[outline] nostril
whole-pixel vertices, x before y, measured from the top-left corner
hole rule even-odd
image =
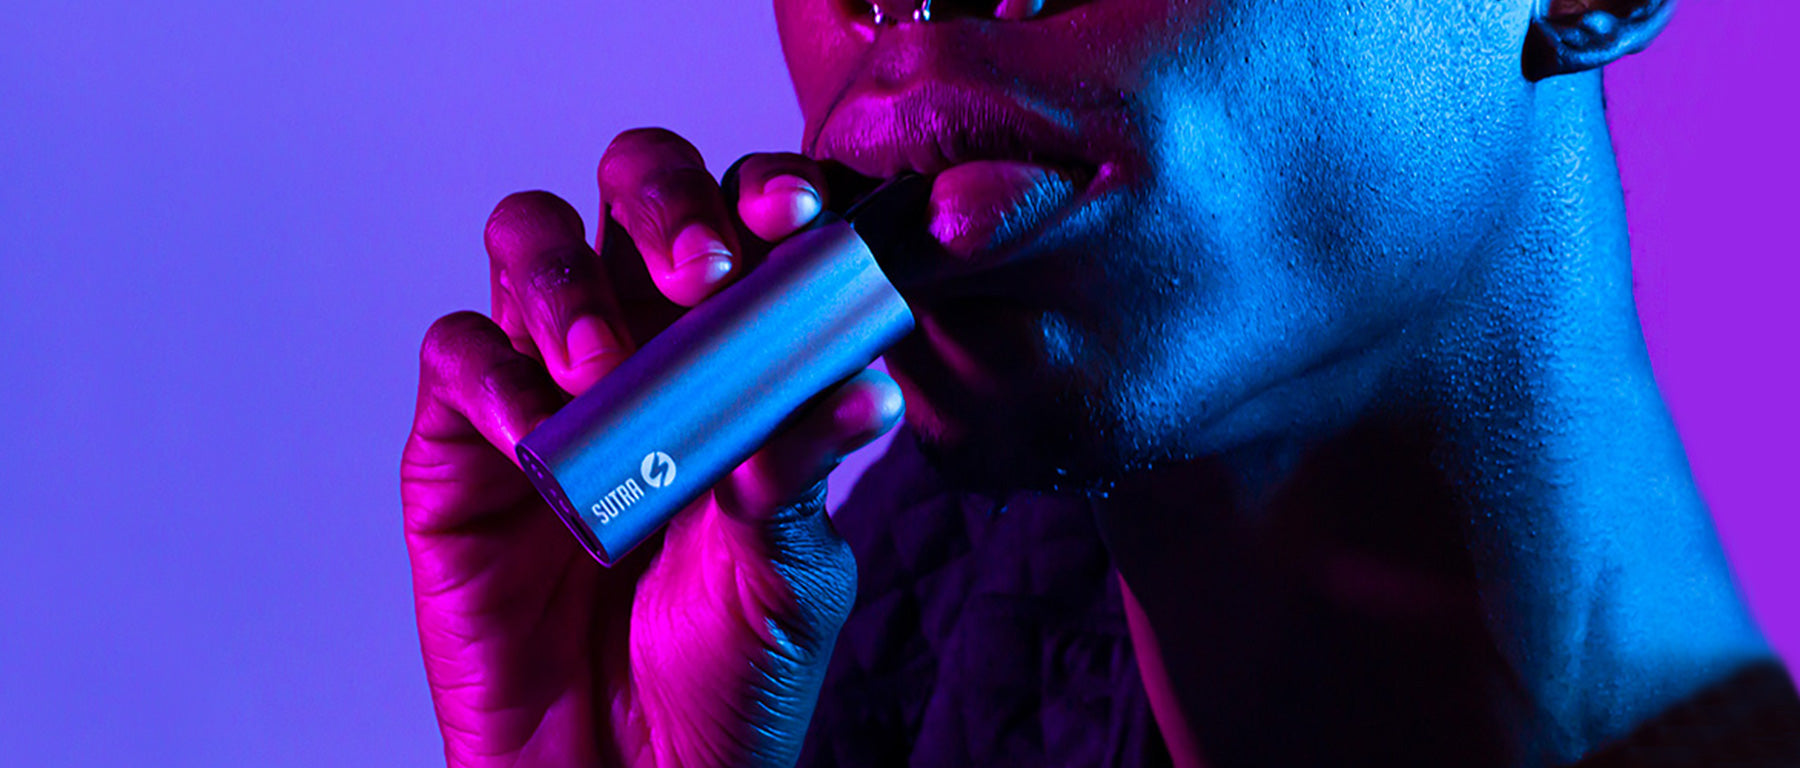
[[[875,25],[880,26],[895,24],[911,15],[913,11],[913,0],[848,0],[847,4],[854,7],[855,11]]]
[[[1038,17],[1044,10],[1047,0],[851,0],[851,5],[877,25],[890,25],[908,22],[946,21],[955,17],[991,18],[1017,21]]]
[[[1016,21],[1030,19],[1041,13],[1044,7],[1044,0],[1000,0],[994,11],[994,16],[999,19]]]
[[[919,0],[853,0],[853,4],[860,6],[860,11],[877,26],[897,24],[907,20],[920,20]],[[930,0],[924,0],[926,6],[930,5]],[[929,16],[929,10],[924,11]]]

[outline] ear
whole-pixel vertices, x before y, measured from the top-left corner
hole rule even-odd
[[[1525,44],[1523,66],[1526,77],[1532,81],[1601,67],[1645,48],[1667,24],[1675,11],[1676,0],[1536,0],[1537,7]]]

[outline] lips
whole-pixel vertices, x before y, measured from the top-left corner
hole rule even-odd
[[[907,171],[935,176],[926,226],[951,258],[963,263],[952,272],[963,272],[995,265],[1065,209],[1093,174],[1092,166],[1078,155],[1075,137],[1048,118],[999,95],[941,83],[927,83],[893,94],[873,94],[849,98],[832,111],[815,144],[814,157],[834,160],[866,176],[885,178]]]
[[[927,214],[928,231],[953,255],[964,258],[999,249],[1026,236],[1067,204],[1076,190],[1074,178],[1049,166],[1009,160],[979,160],[952,166],[935,178]]]

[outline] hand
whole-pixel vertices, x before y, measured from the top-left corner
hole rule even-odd
[[[450,765],[789,766],[796,760],[836,636],[854,598],[856,564],[824,513],[824,478],[842,457],[891,428],[903,411],[899,390],[888,377],[865,371],[830,392],[655,537],[610,570],[596,564],[541,499],[516,464],[514,445],[541,421],[600,379],[683,309],[703,301],[824,210],[826,187],[822,169],[797,154],[754,155],[740,165],[736,190],[720,190],[691,144],[664,130],[622,133],[609,147],[598,169],[602,200],[600,253],[587,246],[581,217],[564,201],[544,192],[515,193],[498,204],[485,229],[492,276],[492,319],[468,311],[441,318],[425,337],[415,423],[403,455],[402,494],[421,645]]]

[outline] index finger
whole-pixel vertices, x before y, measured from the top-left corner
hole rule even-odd
[[[697,149],[679,136],[664,129],[638,129],[620,134],[606,150],[597,173],[603,207],[628,233],[642,255],[644,265],[657,288],[673,302],[692,307],[728,283],[742,265],[734,225],[717,183],[712,177]]]
[[[587,246],[580,217],[566,202],[547,192],[523,192],[510,195],[497,205],[485,228],[484,239],[490,259],[493,317],[521,352],[538,357],[564,391],[579,395],[633,351],[595,253]]]

